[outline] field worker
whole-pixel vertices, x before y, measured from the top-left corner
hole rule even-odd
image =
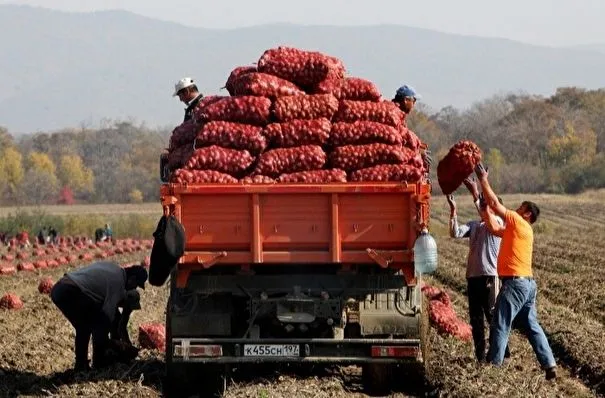
[[[407,118],[414,108],[417,101],[421,97],[410,85],[404,85],[398,88],[392,101],[397,105],[404,115],[403,122],[403,126],[407,129]],[[431,153],[429,149],[424,149],[421,153],[425,167],[428,170],[432,163]]]
[[[508,209],[501,203],[489,184],[487,170],[481,163],[476,166],[475,170],[488,206],[486,223],[492,233],[502,238],[497,263],[497,269],[502,285],[496,304],[490,329],[490,345],[487,357],[487,361],[499,367],[502,363],[513,320],[524,330],[541,366],[545,370],[547,381],[556,378],[556,364],[553,354],[543,330],[538,321],[536,307],[537,288],[532,269],[533,241],[533,233],[532,224],[535,223],[540,213],[539,207],[531,201],[525,201],[514,211]],[[504,226],[499,224],[496,215],[504,219]]]
[[[178,96],[181,102],[185,103],[188,106],[185,110],[184,122],[190,120],[193,116],[193,111],[196,107],[203,96],[199,91],[193,79],[189,77],[185,77],[177,82],[175,85],[175,90],[172,96]]]
[[[106,225],[105,223],[105,228],[104,232],[105,238],[106,240],[111,241],[113,238],[113,234],[111,226],[107,223]]]
[[[421,98],[421,97],[412,87],[407,85],[402,85],[396,92],[395,96],[392,101],[403,111],[406,116],[408,116],[413,110],[417,100]],[[407,117],[404,120],[404,124],[407,128]]]
[[[128,296],[127,292],[138,287],[144,289],[147,278],[147,272],[143,266],[136,266],[123,268],[114,262],[101,262],[94,263],[66,274],[56,283],[51,292],[51,299],[74,327],[76,332],[75,341],[75,371],[89,370],[88,353],[88,345],[92,334],[93,342],[93,367],[100,368],[108,365],[105,355],[110,330],[115,318],[117,308]]]
[[[466,271],[468,304],[469,313],[476,358],[478,362],[485,362],[486,352],[485,319],[490,325],[496,300],[500,286],[500,281],[497,275],[497,260],[501,238],[492,234],[488,229],[484,220],[474,220],[462,225],[458,224],[456,203],[453,195],[447,195],[447,199],[450,209],[449,231],[452,238],[460,239],[469,238],[469,248]],[[486,205],[485,200],[480,200],[477,184],[473,179],[468,178],[463,181],[470,192],[476,209],[481,218],[485,217]],[[504,224],[500,217],[496,217],[496,221],[500,227]],[[510,356],[507,346],[505,356]]]
[[[29,234],[27,231],[23,230],[17,234],[16,237],[18,244],[20,248],[27,248],[31,246],[31,243],[29,239]]]

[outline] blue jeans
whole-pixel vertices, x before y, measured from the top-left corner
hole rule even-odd
[[[487,360],[495,365],[502,365],[512,323],[515,318],[518,325],[525,333],[532,347],[541,366],[545,369],[555,366],[555,360],[544,332],[537,319],[536,302],[537,289],[536,282],[532,279],[504,279],[497,301],[490,327],[490,346],[488,351]]]

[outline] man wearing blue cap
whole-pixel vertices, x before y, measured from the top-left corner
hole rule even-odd
[[[402,85],[396,92],[395,96],[392,101],[395,103],[404,114],[405,116],[403,120],[403,126],[407,129],[407,117],[412,111],[415,105],[417,100],[422,97],[417,93],[415,89],[408,85]],[[427,149],[421,151],[421,153],[425,167],[428,171],[428,169],[432,163],[431,152]]]
[[[392,101],[404,112],[406,116],[410,114],[414,107],[417,100],[421,98],[421,97],[412,87],[407,85],[402,85],[396,92],[395,96]],[[405,127],[407,127],[407,116],[404,120]]]

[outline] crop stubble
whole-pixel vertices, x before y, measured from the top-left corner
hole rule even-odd
[[[595,215],[605,214],[604,196],[574,198],[542,195],[533,198],[542,208],[542,218],[535,226],[536,233],[535,272],[539,288],[538,308],[540,321],[547,332],[559,363],[563,365],[563,379],[555,383],[546,382],[528,342],[517,331],[511,335],[513,357],[500,369],[476,366],[470,344],[439,335],[431,328],[432,356],[431,372],[433,384],[440,389],[443,396],[479,396],[483,395],[584,397],[592,395],[586,387],[603,394],[605,374],[605,330],[603,326],[605,282],[601,259],[605,259],[604,232],[594,228]],[[25,307],[19,311],[1,313],[0,327],[0,397],[20,391],[25,396],[56,394],[62,396],[118,396],[153,397],[161,395],[163,354],[145,350],[134,364],[117,366],[109,370],[84,377],[74,377],[67,372],[73,361],[73,330],[47,297],[38,293],[37,284],[41,276],[37,272],[0,277],[0,292],[14,291],[22,297]],[[225,396],[233,398],[249,396],[291,396],[299,392],[298,396],[363,397],[358,370],[337,369],[301,375],[287,373],[278,377],[269,371],[254,379],[235,377]],[[467,242],[447,238],[447,205],[443,197],[435,197],[432,204],[432,228],[438,239],[440,262],[438,274],[430,282],[448,288],[459,316],[468,320],[465,293],[464,267],[468,247]],[[163,322],[167,288],[150,288],[142,293],[143,310],[133,314],[131,335],[135,340],[138,324],[153,321]],[[463,222],[476,217],[468,197],[459,197],[459,220]],[[51,276],[55,281],[65,272],[65,268],[42,271],[43,276]],[[525,196],[504,196],[505,204],[514,208]],[[137,254],[121,261],[139,261],[142,254]]]

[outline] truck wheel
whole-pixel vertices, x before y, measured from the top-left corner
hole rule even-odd
[[[186,398],[191,396],[212,398],[213,397],[222,397],[226,389],[226,378],[222,371],[222,367],[212,365],[190,364],[178,367],[172,366],[168,367],[165,381],[163,387],[164,396],[169,398],[174,397]]]
[[[163,384],[163,396],[168,398],[177,397],[188,397],[192,395],[193,391],[190,385],[185,369],[177,370],[172,366],[168,366],[167,371],[166,377]]]
[[[394,365],[390,364],[380,364],[372,363],[362,365],[362,379],[365,390],[369,392],[370,394],[385,395],[389,394],[392,390],[393,375]]]
[[[430,358],[429,324],[428,305],[428,300],[423,295],[422,302],[422,311],[418,316],[421,350],[423,359],[422,363],[413,363],[407,364],[403,363],[399,365],[396,374],[396,378],[399,382],[400,391],[413,395],[424,394],[430,389],[430,368],[429,364]]]
[[[430,364],[431,356],[430,338],[429,305],[429,300],[422,294],[422,312],[420,315],[420,333],[421,349],[423,357],[422,370],[423,371],[425,380],[430,381],[431,377],[431,368]]]

